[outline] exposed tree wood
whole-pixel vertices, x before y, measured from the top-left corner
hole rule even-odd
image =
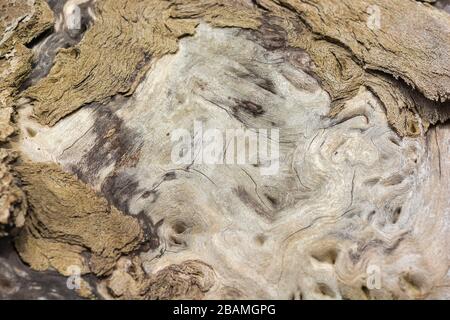
[[[194,0],[96,1],[70,0],[61,4],[49,0],[55,19],[54,31],[28,44],[47,28],[50,14],[34,23],[37,29],[23,35],[21,23],[9,37],[19,44],[6,46],[0,71],[5,80],[0,131],[3,143],[2,198],[8,199],[0,213],[1,223],[15,235],[16,250],[32,269],[70,276],[69,267],[78,266],[84,279],[78,295],[114,299],[292,299],[406,299],[449,298],[447,269],[449,265],[448,233],[450,173],[450,126],[445,123],[450,116],[450,18],[441,0],[432,5],[412,0],[314,0],[198,1]],[[187,129],[196,145],[200,140],[198,125],[224,133],[229,129],[266,131],[258,143],[267,143],[272,151],[256,163],[210,164],[201,161],[197,152],[188,164],[173,162],[176,130]],[[80,7],[82,28],[75,32],[69,27],[72,4]],[[280,152],[279,168],[274,175],[264,174],[277,146]],[[231,140],[224,136],[221,160],[235,151]],[[50,9],[41,1],[30,5],[46,13]],[[370,25],[373,11],[375,7],[379,25]],[[372,276],[379,277],[380,286],[369,286]],[[17,163],[8,155],[21,152]]]

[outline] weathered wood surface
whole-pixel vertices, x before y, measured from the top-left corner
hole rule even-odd
[[[439,1],[434,6],[410,0],[316,1],[263,0],[259,1],[68,1],[65,6],[49,0],[55,19],[55,30],[27,46],[33,37],[19,34],[18,41],[2,42],[0,48],[16,54],[0,54],[1,62],[5,67],[1,112],[8,109],[2,129],[5,156],[19,151],[20,157],[16,165],[10,155],[4,165],[5,219],[16,236],[16,251],[35,270],[57,270],[68,277],[71,265],[79,266],[85,279],[78,293],[86,297],[149,299],[200,298],[303,299],[400,299],[448,298],[448,235],[450,172],[450,127],[444,123],[449,117],[450,39],[450,17],[445,10],[445,2]],[[192,130],[200,121],[204,129],[279,129],[280,170],[274,175],[262,175],[264,164],[175,164],[172,158],[174,129]],[[66,28],[70,17],[68,4],[80,5],[83,28],[77,32]],[[381,20],[377,29],[369,24],[371,8],[378,8]],[[381,277],[381,285],[375,289],[368,285],[373,270]],[[35,37],[49,26],[42,18],[36,25]],[[37,1],[33,7],[48,9],[44,3]],[[225,145],[223,155],[231,152]]]

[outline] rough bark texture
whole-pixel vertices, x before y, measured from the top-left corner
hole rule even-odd
[[[128,253],[137,248],[138,244],[144,239],[137,219],[123,216],[116,208],[110,206],[105,199],[98,196],[86,186],[67,173],[62,172],[55,164],[28,164],[17,167],[21,177],[23,189],[27,194],[29,205],[30,216],[17,241],[16,246],[24,261],[37,270],[46,270],[52,267],[64,274],[70,265],[77,265],[81,266],[83,273],[91,271],[97,275],[101,275],[110,271],[122,253]],[[87,263],[81,254],[85,250],[89,250],[92,255]]]
[[[0,235],[10,234],[1,247],[0,298],[20,297],[24,281],[36,281],[36,269],[49,277],[49,292],[45,293],[45,282],[39,282],[39,289],[24,296],[52,298],[69,297],[74,293],[64,286],[65,278],[55,275],[71,276],[71,267],[77,266],[83,279],[76,291],[81,297],[115,299],[408,299],[449,298],[448,223],[450,208],[450,127],[446,122],[450,116],[450,15],[447,1],[379,0],[225,0],[221,1],[197,0],[109,0],[27,1],[0,0],[2,10],[0,52],[0,192]],[[172,161],[174,129],[190,129],[201,120],[204,129],[279,129],[280,161],[278,174],[269,176],[262,174],[266,159],[257,164],[211,165],[194,162],[183,166]],[[376,289],[368,285],[374,266],[382,280]],[[81,28],[70,28],[75,6],[79,9]],[[29,266],[16,267],[15,250]],[[222,156],[232,153],[227,139]],[[264,142],[276,144],[270,133]]]
[[[6,148],[11,137],[15,132],[15,127],[12,121],[16,99],[21,84],[32,68],[31,64],[32,56],[31,50],[25,46],[51,27],[53,14],[44,1],[22,1],[6,0],[0,2],[1,13],[0,20],[0,30],[1,34],[0,45],[0,236],[5,233],[7,229],[23,226],[26,209],[26,202],[23,192],[17,187],[17,180],[11,165],[15,160],[18,154]]]

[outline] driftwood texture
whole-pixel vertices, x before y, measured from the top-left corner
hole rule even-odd
[[[227,1],[165,0],[30,1],[25,5],[7,0],[0,1],[8,15],[2,16],[3,37],[0,43],[0,143],[0,174],[1,180],[0,225],[4,243],[14,243],[14,251],[3,244],[0,261],[7,271],[0,275],[11,285],[0,288],[0,297],[20,297],[24,281],[37,281],[35,272],[20,264],[13,253],[48,278],[54,294],[46,294],[43,280],[29,297],[68,298],[74,293],[63,286],[72,266],[78,266],[82,280],[76,292],[84,298],[141,299],[409,299],[448,298],[448,222],[450,211],[450,126],[446,123],[450,114],[450,19],[446,1],[425,3],[411,0],[239,0]],[[262,175],[263,164],[175,164],[172,158],[174,129],[190,130],[200,121],[204,129],[252,129],[279,130],[279,171],[273,175]],[[74,30],[68,26],[74,4],[80,11],[82,28]],[[223,156],[232,151],[224,145]],[[370,24],[375,13],[378,25]]]

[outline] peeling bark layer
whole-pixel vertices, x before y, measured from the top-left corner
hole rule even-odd
[[[143,239],[142,231],[136,219],[124,216],[116,209],[112,207],[103,199],[94,194],[90,189],[70,175],[61,171],[57,166],[50,164],[34,164],[17,166],[29,202],[30,210],[30,216],[25,227],[17,240],[16,246],[22,258],[36,270],[47,270],[50,266],[66,275],[69,265],[79,265],[84,273],[91,271],[99,276],[110,271],[121,254],[128,253],[135,249]],[[86,249],[91,255],[87,262],[80,254]]]
[[[15,161],[17,154],[8,148],[8,144],[16,129],[12,121],[15,113],[14,109],[20,85],[31,69],[32,52],[25,46],[52,26],[52,13],[44,1],[40,0],[27,2],[10,0],[0,1],[0,6],[2,13],[0,17],[0,30],[1,34],[0,45],[0,236],[6,234],[5,230],[23,226],[26,209],[26,201],[23,193],[18,186],[18,182],[11,164]]]
[[[214,25],[258,29],[260,25],[268,22],[272,25],[265,32],[273,33],[272,39],[278,39],[278,45],[304,48],[311,54],[317,66],[317,72],[336,101],[347,98],[363,84],[370,82],[390,113],[389,120],[401,135],[419,135],[421,125],[427,128],[429,123],[446,120],[449,112],[448,102],[440,115],[430,115],[428,109],[438,107],[432,100],[446,101],[448,97],[449,26],[450,18],[447,14],[412,1],[350,2],[318,1],[317,5],[309,3],[283,1],[279,3],[270,1],[257,1],[259,8],[237,1],[231,4],[188,1],[173,2],[157,1],[153,3],[135,2],[125,5],[110,1],[99,4],[102,19],[89,30],[79,46],[69,49],[59,55],[49,76],[26,93],[30,97],[36,100],[35,113],[41,123],[52,125],[61,118],[85,104],[100,102],[116,94],[131,94],[152,60],[177,50],[177,38],[192,34],[200,18]],[[403,80],[429,99],[417,102],[413,93],[398,89],[402,84],[386,84],[392,88],[387,89],[383,77],[374,78],[367,71],[379,71]],[[379,8],[383,27],[375,31],[367,27],[368,16],[367,9],[374,6]],[[137,11],[154,19],[140,19],[133,17]],[[424,124],[419,124],[415,115],[421,114]],[[412,16],[403,19],[403,12],[412,12]],[[110,28],[114,24],[120,24],[118,29]],[[118,41],[105,41],[118,36]],[[118,65],[111,69],[111,62]],[[356,21],[347,26],[347,21]],[[113,30],[120,30],[114,35]]]
[[[27,95],[36,100],[35,113],[41,123],[53,125],[63,117],[85,104],[96,102],[103,102],[108,98],[118,94],[131,94],[144,73],[148,70],[150,60],[177,51],[177,38],[193,33],[198,20],[191,17],[203,17],[207,20],[215,19],[217,23],[247,27],[256,26],[257,22],[250,11],[241,11],[239,6],[227,5],[228,1],[217,2],[213,1],[195,1],[189,6],[178,6],[170,1],[132,1],[126,2],[106,1],[99,3],[97,10],[101,12],[101,16],[85,36],[79,46],[60,51],[52,69],[47,77],[27,91]],[[174,12],[174,5],[181,8]]]

